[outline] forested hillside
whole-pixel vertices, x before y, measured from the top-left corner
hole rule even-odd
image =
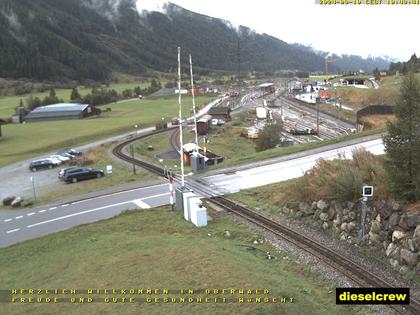
[[[40,80],[59,80],[65,78],[82,81],[87,79],[99,81],[104,81],[110,78],[112,71],[136,74],[144,74],[152,70],[167,72],[173,72],[176,64],[176,46],[181,45],[184,52],[193,53],[197,71],[203,73],[210,71],[271,71],[283,69],[309,71],[324,71],[324,56],[316,53],[307,47],[289,44],[266,34],[258,34],[245,27],[234,28],[226,21],[191,12],[173,4],[168,4],[165,13],[153,12],[138,14],[134,0],[0,0],[0,77],[29,78]],[[356,56],[349,56],[341,62],[331,66],[331,70],[367,70],[388,67],[387,61],[380,59],[364,60]]]

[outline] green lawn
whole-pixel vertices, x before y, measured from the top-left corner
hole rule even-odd
[[[30,94],[25,95],[17,96],[12,96],[0,97],[0,118],[5,118],[9,117],[15,113],[15,109],[19,104],[21,98],[26,106],[26,100],[29,98]],[[119,93],[126,89],[133,89],[138,86],[142,88],[148,87],[151,84],[147,82],[141,83],[137,83],[114,83],[109,85],[109,87],[103,86],[104,88],[115,89]],[[70,101],[71,89],[56,89],[56,94],[59,99],[62,99],[66,102]],[[92,89],[87,87],[80,86],[78,88],[79,94],[83,96],[90,93]],[[38,97],[42,100],[46,95],[47,97],[50,91],[45,91],[47,92],[32,93],[32,97]]]
[[[213,219],[207,227],[198,229],[183,220],[180,211],[173,212],[166,208],[126,213],[115,218],[81,226],[5,248],[0,250],[0,276],[3,290],[18,289],[74,289],[78,290],[95,289],[160,289],[177,290],[168,297],[191,297],[178,292],[182,289],[268,289],[270,297],[285,297],[294,299],[294,303],[196,303],[144,303],[120,304],[97,302],[92,303],[22,304],[2,303],[1,307],[4,314],[148,314],[340,314],[367,314],[367,309],[335,305],[335,291],[334,286],[315,274],[304,264],[295,262],[294,258],[283,252],[279,253],[268,245],[256,245],[260,250],[248,250],[243,246],[260,237],[252,230],[225,218]],[[278,259],[272,260],[265,259],[264,251],[270,251]],[[226,238],[222,235],[227,229],[232,233],[232,238]],[[224,297],[238,299],[238,295]],[[197,293],[192,297],[205,296]]]
[[[153,125],[161,119],[161,117],[170,118],[178,115],[178,102],[177,97],[170,97],[128,101],[123,103],[105,105],[103,108],[111,107],[112,111],[103,113],[100,118],[92,119],[57,121],[20,124],[10,124],[2,126],[3,136],[0,141],[0,167],[16,161],[42,154],[65,147],[70,147],[130,131],[134,131],[134,125],[139,125],[139,129]],[[187,116],[191,101],[191,97],[183,97],[184,115]],[[211,101],[212,97],[201,96],[196,99],[196,103],[200,105]]]

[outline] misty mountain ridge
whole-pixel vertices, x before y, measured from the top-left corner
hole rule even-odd
[[[316,52],[312,48],[297,44],[290,44],[267,34],[259,34],[245,26],[234,26],[230,22],[189,11],[171,3],[166,3],[157,11],[142,11],[141,1],[125,0],[1,0],[0,5],[0,47],[0,77],[27,78],[42,80],[53,80],[70,79],[82,81],[87,79],[100,81],[109,80],[113,71],[139,75],[145,75],[155,72],[176,72],[176,47],[181,46],[184,52],[192,53],[196,72],[205,74],[216,71],[233,72],[272,72],[278,70],[297,70],[311,72],[324,70],[325,55]],[[383,69],[388,67],[389,61],[380,57],[364,59],[358,56],[344,55],[328,67],[332,71],[356,71],[360,69],[368,71],[377,67]],[[187,65],[187,54],[183,53],[183,62]]]

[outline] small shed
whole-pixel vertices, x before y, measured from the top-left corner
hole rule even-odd
[[[209,123],[212,118],[212,116],[210,115],[204,115],[202,118],[197,121],[197,127],[196,125],[197,131],[197,133],[200,135],[205,135],[207,132],[209,127]]]
[[[38,107],[29,113],[24,119],[26,122],[47,121],[56,120],[79,119],[85,118],[91,116],[99,115],[102,111],[94,106],[87,104],[64,103],[56,104]]]
[[[231,110],[229,107],[223,106],[219,106],[215,107],[212,107],[208,112],[208,114],[212,116],[212,118],[222,119],[226,120],[230,120],[231,118],[230,116]]]

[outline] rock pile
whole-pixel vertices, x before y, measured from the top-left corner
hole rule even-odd
[[[367,210],[365,221],[365,245],[381,249],[384,255],[389,261],[392,266],[404,273],[409,270],[413,270],[420,275],[420,211],[409,211],[403,207],[400,203],[394,201],[389,203],[383,200],[379,201],[369,203]],[[353,202],[345,202],[318,200],[320,201],[310,203],[304,202],[299,203],[297,209],[283,208],[282,212],[286,214],[290,214],[300,217],[311,217],[325,230],[330,229],[334,231],[341,240],[351,243],[355,243],[361,244],[360,238],[361,222],[361,205]]]

